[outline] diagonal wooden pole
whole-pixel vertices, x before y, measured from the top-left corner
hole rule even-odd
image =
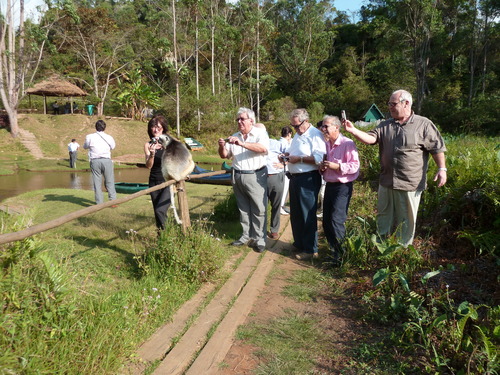
[[[20,231],[3,234],[0,235],[0,245],[7,243],[21,240],[34,235],[62,225],[70,221],[83,216],[100,211],[100,210],[124,203],[149,193],[169,186],[177,182],[174,180],[170,180],[166,182],[116,200],[108,201],[101,204],[91,206],[71,213],[47,222],[35,225]],[[179,207],[181,207],[181,216],[183,223],[183,230],[190,226],[189,211],[187,203],[187,196],[184,181],[181,181],[183,187],[182,188],[184,197],[183,202],[179,201]],[[224,174],[227,171],[218,171],[212,172],[189,176],[190,179],[194,179],[216,175]],[[184,223],[187,223],[186,228]]]

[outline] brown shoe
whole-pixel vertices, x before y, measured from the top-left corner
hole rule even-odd
[[[318,259],[319,257],[318,253],[308,253],[305,252],[297,254],[295,256],[297,260],[305,260],[314,259]]]
[[[269,232],[268,235],[269,238],[273,240],[277,240],[279,238],[279,234],[275,232]]]

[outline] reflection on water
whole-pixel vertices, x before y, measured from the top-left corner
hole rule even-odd
[[[82,189],[82,186],[81,177],[77,175],[79,173],[71,172],[71,188],[74,189]]]
[[[91,172],[77,171],[79,172],[33,172],[21,171],[14,175],[4,176],[0,176],[0,201],[29,191],[51,188],[60,188],[77,189],[92,190],[92,181]],[[145,168],[132,168],[128,169],[115,169],[115,182],[128,182],[147,183],[148,180],[149,170]]]

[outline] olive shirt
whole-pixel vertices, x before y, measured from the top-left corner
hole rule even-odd
[[[429,154],[436,154],[446,151],[444,141],[435,125],[429,119],[412,113],[407,122],[401,124],[393,118],[382,122],[374,129],[367,133],[375,137],[379,147],[381,170],[379,184],[385,187],[397,190],[410,191],[420,191],[426,189],[426,177]]]

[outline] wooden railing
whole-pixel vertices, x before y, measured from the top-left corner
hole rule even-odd
[[[184,231],[191,226],[185,181],[176,182],[174,179],[169,181],[124,197],[110,201],[105,202],[101,204],[90,206],[44,223],[38,224],[20,231],[4,234],[0,234],[0,245],[11,242],[22,240],[33,235],[55,228],[75,219],[101,210],[107,208],[124,203],[154,191],[176,184],[179,210],[182,223],[182,227]],[[227,173],[225,170],[192,175],[189,178],[190,180],[211,176],[219,175]]]

